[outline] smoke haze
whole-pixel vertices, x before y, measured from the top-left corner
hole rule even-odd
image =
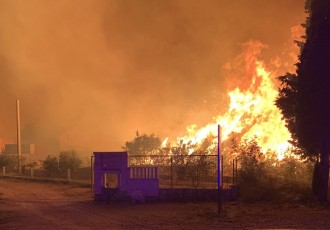
[[[291,28],[304,22],[304,0],[278,0],[274,1],[250,0],[227,1],[221,0],[72,0],[45,1],[41,0],[0,0],[0,103],[1,107],[0,120],[0,143],[15,143],[16,133],[15,109],[16,99],[20,100],[21,112],[22,142],[45,145],[44,154],[53,154],[56,144],[62,149],[74,148],[85,151],[111,151],[120,150],[123,144],[134,137],[136,130],[145,133],[154,133],[162,138],[167,136],[174,137],[184,134],[186,126],[193,123],[202,124],[223,111],[222,105],[229,81],[223,70],[225,63],[239,54],[242,44],[251,40],[258,40],[269,47],[263,51],[263,58],[268,61],[282,54],[283,47],[291,35]]]

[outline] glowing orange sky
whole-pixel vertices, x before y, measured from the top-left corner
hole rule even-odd
[[[226,79],[224,72],[224,65],[239,54],[242,44],[250,40],[257,40],[268,46],[262,53],[264,61],[269,62],[277,57],[290,58],[290,54],[282,54],[284,47],[290,45],[291,28],[304,22],[304,0],[280,0],[274,1],[252,0],[223,1],[215,0],[170,0],[166,1],[128,0],[77,0],[73,1],[59,0],[55,1],[33,0],[0,0],[0,105],[2,109],[0,116],[0,139],[5,143],[15,143],[15,100],[19,97],[21,104],[22,134],[23,142],[38,143],[60,143],[63,148],[74,148],[88,151],[119,150],[124,142],[133,138],[136,130],[146,133],[154,133],[163,137],[184,135],[186,125],[195,123],[202,125],[208,122],[210,118],[224,112],[222,101],[230,82],[234,82],[238,79]]]

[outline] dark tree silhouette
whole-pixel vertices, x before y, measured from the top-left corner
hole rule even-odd
[[[306,3],[306,8],[309,15],[306,21],[306,40],[304,44],[300,43],[301,47],[301,52],[297,66],[297,70],[296,75],[287,74],[278,78],[282,83],[279,96],[276,103],[282,111],[287,123],[287,125],[292,134],[293,138],[297,140],[298,144],[307,150],[307,155],[314,156],[318,154],[320,158],[319,177],[319,181],[318,198],[320,202],[327,202],[329,171],[330,133],[330,0],[308,0]]]
[[[279,90],[279,95],[277,99],[276,100],[276,104],[281,110],[286,122],[286,126],[287,126],[292,135],[292,137],[295,141],[297,139],[296,134],[296,126],[297,106],[298,80],[297,76],[295,74],[287,73],[283,76],[278,77],[278,79],[281,83],[281,87]]]
[[[138,131],[137,130],[136,137],[131,141],[126,142],[124,146],[122,148],[132,155],[151,155],[157,153],[161,145],[161,143],[160,139],[153,134],[149,135],[145,134],[140,135]]]

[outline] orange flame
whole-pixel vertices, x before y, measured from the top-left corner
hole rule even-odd
[[[289,140],[291,139],[291,135],[285,125],[281,112],[276,106],[274,102],[278,94],[274,81],[276,75],[267,70],[264,63],[257,59],[256,55],[260,49],[260,44],[256,44],[257,51],[249,52],[251,47],[247,50],[249,54],[244,56],[245,68],[243,68],[245,73],[244,85],[240,88],[238,87],[228,92],[229,102],[229,107],[226,113],[220,116],[213,118],[212,122],[199,129],[194,124],[187,127],[187,136],[177,138],[185,143],[198,144],[211,135],[215,137],[214,143],[216,143],[217,129],[217,125],[220,124],[222,128],[221,136],[223,141],[227,140],[232,133],[239,133],[242,139],[250,139],[255,138],[263,153],[270,151],[277,154],[278,159],[282,159],[285,155],[287,150],[290,146]],[[247,79],[251,79],[249,85]]]

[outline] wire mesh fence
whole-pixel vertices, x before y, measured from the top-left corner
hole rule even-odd
[[[137,167],[144,167],[157,168],[157,173],[160,188],[218,188],[218,155],[210,155],[204,154],[202,155],[138,155],[130,155],[128,159],[128,167],[132,168]],[[93,170],[89,167],[79,168],[75,170],[70,170],[60,171],[57,169],[50,172],[41,167],[33,168],[24,166],[20,175],[16,168],[2,168],[1,175],[12,176],[20,176],[40,178],[53,178],[91,182]],[[235,167],[235,162],[228,162],[221,159],[221,184],[222,188],[228,188],[237,183],[237,160]]]
[[[40,168],[22,167],[21,173],[18,172],[18,169],[14,168],[2,167],[2,169],[0,175],[3,176],[11,176],[15,177],[19,176],[21,177],[42,178],[47,178],[54,179],[67,180],[82,181],[87,183],[91,181],[91,167],[82,167],[75,170],[72,170],[68,169],[64,171],[55,171],[50,174],[50,173],[42,168]]]
[[[218,155],[187,155],[161,156],[157,155],[139,156],[133,156],[129,156],[129,167],[157,167],[158,171],[158,176],[160,188],[217,188],[218,184],[218,163],[217,165]],[[222,166],[221,180],[223,188],[232,186],[235,182],[235,168],[230,164],[223,163]]]

